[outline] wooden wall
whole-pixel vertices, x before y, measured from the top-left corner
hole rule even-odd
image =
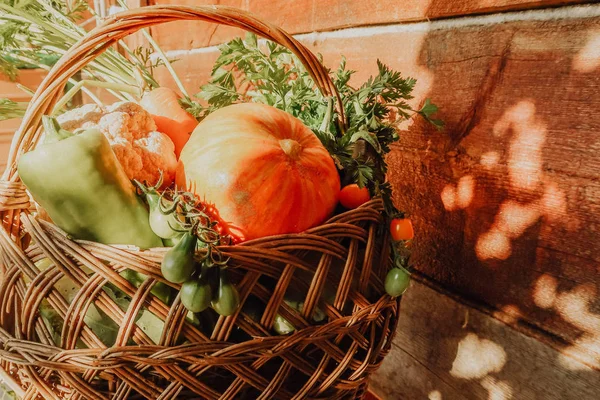
[[[14,83],[0,73],[0,98],[7,98],[16,102],[27,102],[32,97],[17,86],[22,85],[28,89],[35,90],[43,78],[45,72],[41,70],[22,70]],[[11,120],[0,121],[0,171],[4,171],[6,165],[6,161],[14,132],[19,127],[20,119],[9,119]]]
[[[358,70],[357,81],[374,73],[376,58],[418,79],[415,106],[429,96],[440,108],[448,129],[439,133],[419,121],[403,128],[402,138],[389,157],[396,204],[413,215],[417,233],[415,261],[418,272],[410,292],[403,301],[403,313],[394,350],[373,381],[374,390],[387,399],[522,399],[600,399],[600,245],[597,232],[600,226],[600,155],[600,6],[574,1],[427,0],[406,2],[348,0],[344,1],[300,0],[294,1],[230,0],[217,3],[245,8],[284,27],[324,57],[326,64],[334,67],[345,54],[350,68]],[[233,28],[190,22],[152,27],[152,34],[177,61],[174,66],[192,93],[205,81],[217,51],[214,46],[241,32]],[[159,3],[179,3],[183,0],[166,0]]]
[[[439,106],[448,128],[440,133],[418,121],[403,127],[402,137],[389,157],[396,204],[413,215],[417,237],[414,249],[417,274],[402,304],[403,312],[393,350],[373,380],[373,389],[385,399],[600,399],[600,172],[600,5],[593,1],[471,0],[366,1],[362,0],[224,0],[220,1],[168,0],[130,0],[131,5],[152,3],[219,4],[245,8],[289,30],[334,67],[345,54],[350,69],[358,70],[357,81],[376,72],[376,58],[418,79],[415,107],[428,96]],[[169,55],[180,60],[173,65],[192,94],[206,81],[217,52],[216,46],[241,32],[235,29],[208,24],[186,22],[155,27],[150,30]],[[166,73],[159,73],[163,84],[172,85]]]

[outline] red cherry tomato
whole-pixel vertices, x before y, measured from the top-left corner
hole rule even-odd
[[[391,235],[394,241],[409,240],[414,237],[414,232],[411,220],[407,218],[396,218],[391,221],[390,225],[390,229]]]
[[[371,199],[371,197],[368,188],[365,187],[361,188],[356,184],[350,184],[341,189],[339,196],[340,203],[347,209],[354,209],[367,202]]]

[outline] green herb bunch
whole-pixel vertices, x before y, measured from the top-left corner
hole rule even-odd
[[[39,68],[47,70],[79,40],[85,36],[87,32],[79,23],[87,11],[89,16],[94,14],[85,0],[56,1],[52,0],[7,0],[0,2],[0,73],[12,79],[16,78],[20,68]],[[139,88],[142,86],[155,87],[159,86],[152,76],[153,69],[162,63],[162,57],[153,63],[150,59],[153,49],[144,48],[130,49],[123,41],[119,41],[120,52],[115,48],[109,48],[83,69],[83,75],[70,78],[69,83],[71,87],[79,81],[107,83],[104,87],[118,99],[134,101],[136,98],[132,90],[124,90],[119,85]],[[24,116],[24,108],[22,104],[14,104],[5,99],[0,99],[0,120]],[[81,89],[96,102],[101,103],[84,85]]]

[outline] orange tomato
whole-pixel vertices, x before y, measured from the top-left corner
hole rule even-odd
[[[411,220],[407,218],[396,218],[391,221],[390,225],[390,229],[391,235],[394,241],[409,240],[414,237],[414,232]]]
[[[354,209],[367,202],[371,199],[371,197],[368,188],[365,187],[361,188],[356,184],[351,184],[346,186],[340,191],[339,198],[340,203],[347,209]]]

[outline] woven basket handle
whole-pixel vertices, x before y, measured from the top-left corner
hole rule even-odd
[[[335,97],[340,126],[344,127],[345,121],[341,98],[327,71],[312,52],[285,31],[269,23],[262,21],[250,13],[235,8],[220,6],[196,6],[156,5],[125,11],[114,15],[103,22],[75,44],[54,66],[38,88],[30,102],[22,122],[13,139],[7,163],[8,167],[3,176],[3,180],[17,182],[16,164],[20,155],[34,147],[41,134],[39,129],[42,115],[48,114],[63,93],[64,86],[70,78],[107,49],[118,41],[142,28],[180,20],[199,20],[242,28],[286,47],[298,57],[324,96]]]

